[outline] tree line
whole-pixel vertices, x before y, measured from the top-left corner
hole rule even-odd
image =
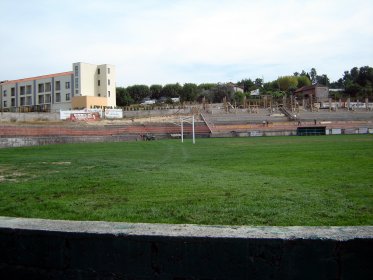
[[[163,99],[164,102],[172,103],[171,98],[179,97],[181,102],[200,102],[204,99],[207,102],[221,102],[225,96],[230,103],[234,101],[241,102],[245,97],[250,97],[251,92],[259,89],[261,95],[270,95],[275,98],[279,98],[294,93],[294,91],[302,87],[317,84],[325,85],[331,88],[342,90],[338,93],[338,97],[364,97],[373,98],[373,67],[365,66],[360,68],[356,67],[344,72],[343,77],[334,82],[330,82],[329,77],[325,74],[318,75],[316,69],[312,67],[309,72],[304,71],[296,72],[291,75],[278,77],[278,79],[268,82],[264,82],[260,77],[253,80],[249,78],[240,80],[235,84],[243,90],[243,92],[234,90],[231,84],[211,83],[201,83],[203,84],[187,83],[180,85],[179,83],[162,85],[156,84],[150,86],[144,85],[134,85],[126,87],[116,87],[117,106],[127,106],[140,103],[146,98],[158,100]]]

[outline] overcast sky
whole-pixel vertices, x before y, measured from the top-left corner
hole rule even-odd
[[[244,0],[73,0],[0,0],[1,61],[0,70],[0,80],[8,80],[67,71],[71,71],[73,62],[85,62],[97,64],[115,64],[117,72],[117,86],[126,86],[136,84],[158,84],[194,82],[235,82],[244,78],[262,78],[266,81],[274,80],[279,76],[288,75],[315,67],[318,74],[327,74],[332,81],[342,77],[344,71],[356,66],[373,66],[373,0],[264,0],[260,1]]]

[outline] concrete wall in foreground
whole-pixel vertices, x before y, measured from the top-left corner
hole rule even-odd
[[[233,227],[182,225],[131,224],[125,223],[54,221],[0,217],[0,279],[7,279],[373,279],[373,227]]]

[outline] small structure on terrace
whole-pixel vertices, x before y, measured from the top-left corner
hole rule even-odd
[[[329,96],[329,89],[327,86],[319,84],[313,84],[315,85],[308,86],[304,86],[296,90],[294,93],[298,98],[308,99],[314,101],[312,102],[316,102],[327,101]]]

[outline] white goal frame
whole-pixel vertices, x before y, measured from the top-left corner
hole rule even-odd
[[[183,144],[184,140],[184,133],[183,122],[192,124],[192,130],[193,140],[193,144],[195,144],[195,119],[193,114],[192,117],[180,117],[181,127],[181,141]]]

